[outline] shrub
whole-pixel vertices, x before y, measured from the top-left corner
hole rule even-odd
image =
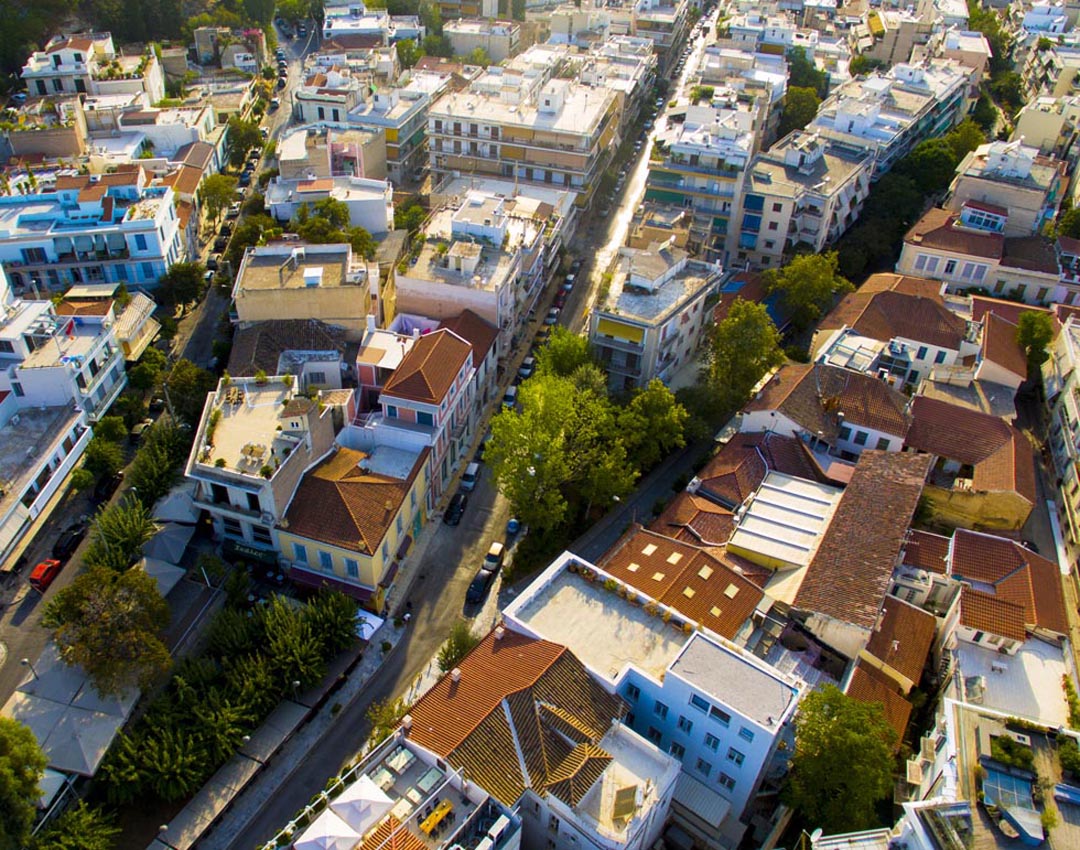
[[[1065,736],[1059,736],[1058,741],[1058,756],[1062,769],[1071,773],[1075,776],[1080,777],[1080,748],[1075,739]]]
[[[1069,711],[1069,725],[1074,729],[1080,729],[1080,698],[1070,676],[1066,674],[1062,678],[1062,686],[1067,700]]]
[[[1007,735],[1003,735],[991,738],[991,757],[1003,765],[1019,769],[1031,771],[1034,767],[1034,754],[1030,748],[1019,743]]]

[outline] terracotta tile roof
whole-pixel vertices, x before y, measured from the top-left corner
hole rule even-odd
[[[1037,496],[1034,450],[1024,435],[1016,429],[1012,429],[1011,439],[985,460],[975,466],[972,484],[974,490],[985,492],[1015,492],[1034,506]]]
[[[1039,628],[1062,634],[1067,633],[1068,627],[1061,577],[1057,565],[1010,539],[960,529],[954,533],[950,571],[953,576],[970,584],[977,592],[1018,605],[1023,613],[1023,623],[1030,628]]]
[[[897,735],[895,749],[899,749],[913,709],[912,705],[884,675],[869,665],[859,662],[854,668],[846,690],[847,696],[865,703],[877,703],[882,705],[886,719]]]
[[[668,504],[660,515],[648,527],[659,533],[690,544],[708,547],[722,546],[727,542],[735,528],[735,518],[732,512],[708,499],[682,490]]]
[[[876,294],[852,326],[858,333],[885,342],[897,337],[908,339],[950,349],[958,350],[966,332],[966,322],[947,308],[939,300],[890,291]]]
[[[93,49],[93,40],[88,37],[70,36],[48,47],[45,52],[52,53],[67,49],[89,52]]]
[[[611,575],[728,639],[734,638],[764,597],[759,587],[728,564],[699,548],[644,528],[634,527],[596,564]]]
[[[820,470],[810,458],[802,440],[778,434],[760,433],[736,434],[698,473],[699,493],[733,509],[739,505],[758,488],[768,471],[776,471],[814,481],[821,480]]]
[[[714,323],[719,323],[725,319],[735,301],[742,300],[761,303],[769,294],[763,274],[748,272],[741,272],[734,275],[731,280],[735,282],[743,282],[742,286],[733,291],[729,288],[719,293],[719,301],[714,309],[713,318]]]
[[[228,365],[229,374],[235,377],[253,376],[261,370],[268,374],[276,374],[279,370],[279,359],[285,351],[332,351],[345,352],[345,333],[343,329],[312,319],[282,319],[255,323],[238,329],[235,334]]]
[[[1021,642],[1026,640],[1025,619],[1023,607],[1007,600],[975,590],[968,585],[961,589],[960,606],[960,625],[979,631],[989,632],[998,636]]]
[[[994,311],[985,314],[982,338],[982,352],[984,358],[1003,367],[1023,380],[1027,379],[1027,359],[1016,339],[1017,325]]]
[[[962,255],[1000,260],[1004,249],[1004,237],[1000,234],[987,233],[968,228],[957,226],[959,215],[939,208],[933,208],[914,224],[905,236],[904,242],[915,246]]]
[[[874,376],[823,364],[798,364],[786,363],[776,374],[757,397],[747,404],[745,411],[778,411],[812,434],[820,432],[827,441],[835,442],[839,429],[837,413],[844,412],[844,422],[854,426],[862,426],[900,437],[905,437],[909,424],[907,410],[908,398]]]
[[[427,850],[425,843],[392,815],[387,815],[376,827],[367,834],[359,845],[357,850]]]
[[[1026,237],[1012,237],[1004,239],[1004,248],[1001,260],[1002,266],[1040,272],[1057,275],[1061,269],[1052,242],[1040,236],[1028,236]]]
[[[288,508],[286,515],[289,533],[365,554],[376,552],[395,517],[419,469],[426,459],[426,454],[421,455],[406,481],[363,470],[358,465],[367,455],[363,452],[339,447],[335,452],[304,475]]]
[[[89,203],[101,200],[107,193],[108,187],[100,183],[96,183],[85,186],[78,192],[77,200],[80,203]]]
[[[181,230],[186,230],[194,212],[194,205],[190,202],[178,198],[176,206],[178,219]],[[105,216],[106,218],[111,217],[111,209]],[[106,201],[112,201],[109,197]]]
[[[444,57],[432,56],[425,56],[420,58],[414,67],[417,70],[422,70],[449,73],[461,73],[464,68],[463,64]]]
[[[471,350],[471,345],[451,331],[440,329],[417,339],[383,387],[383,395],[391,396],[437,406],[446,398],[460,369],[465,363]]]
[[[918,685],[936,632],[936,619],[932,614],[890,595],[884,600],[881,615],[866,647],[866,651]]]
[[[872,292],[893,291],[903,294],[917,297],[930,298],[943,303],[942,290],[946,285],[941,281],[916,276],[893,273],[879,273],[871,276],[861,285],[858,291],[868,293]]]
[[[862,453],[850,483],[843,493],[830,523],[807,570],[794,602],[796,608],[819,613],[869,630],[873,628],[897,563],[931,463],[931,458],[924,455],[867,450]]]
[[[174,176],[173,188],[175,192],[187,195],[195,195],[203,178],[203,170],[194,167],[185,165],[169,176]]]
[[[912,567],[940,574],[946,574],[951,538],[919,530],[911,530],[904,552],[903,563]]]
[[[458,336],[470,343],[474,353],[473,361],[475,366],[483,361],[494,344],[498,337],[498,328],[471,310],[465,310],[456,317],[443,321],[439,326],[453,332]]]
[[[623,717],[626,707],[620,698],[606,692],[564,646],[534,639],[506,629],[499,640],[493,631],[459,663],[460,679],[456,682],[447,674],[411,708],[410,738],[456,766],[465,768],[470,778],[506,805],[514,805],[527,787],[547,790],[569,805],[575,805],[606,767],[608,755],[598,745],[614,719]]]
[[[972,317],[974,321],[982,322],[987,312],[993,312],[1015,325],[1018,323],[1020,314],[1027,311],[1044,312],[1051,312],[1045,308],[978,295],[972,295]]]
[[[102,299],[89,301],[72,301],[64,300],[57,304],[55,310],[57,315],[70,316],[107,316],[114,305],[111,299]]]
[[[198,169],[204,171],[209,167],[213,160],[214,147],[209,143],[201,141],[195,141],[187,144],[178,149],[172,160]]]

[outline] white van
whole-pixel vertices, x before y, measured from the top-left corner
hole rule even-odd
[[[518,390],[518,386],[510,386],[504,395],[502,403],[503,407],[512,409],[516,406]]]
[[[461,480],[461,489],[465,491],[470,491],[474,490],[478,480],[480,472],[480,464],[476,462],[470,462],[467,466]]]

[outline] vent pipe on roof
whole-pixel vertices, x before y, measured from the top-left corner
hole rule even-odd
[[[451,680],[456,683],[460,681],[461,677],[461,672],[460,668],[454,668],[451,672]]]
[[[411,729],[413,721],[411,714],[405,714],[402,719],[401,724],[403,729],[407,730]]]
[[[494,633],[494,637],[496,641],[502,640],[505,635],[505,629],[501,626],[496,628]]]

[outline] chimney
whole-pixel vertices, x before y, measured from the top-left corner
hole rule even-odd
[[[501,625],[495,629],[494,634],[494,639],[497,641],[501,641],[505,635],[505,630]]]
[[[451,672],[451,678],[452,682],[456,683],[460,681],[461,677],[461,672],[460,668],[454,668]]]
[[[367,324],[367,332],[370,334],[376,332],[376,319],[374,315],[368,314],[366,318]]]
[[[419,339],[420,335],[420,329],[415,326],[412,330],[412,339],[415,340]]]
[[[405,714],[402,718],[401,724],[403,729],[407,730],[411,729],[413,721],[411,714]]]

